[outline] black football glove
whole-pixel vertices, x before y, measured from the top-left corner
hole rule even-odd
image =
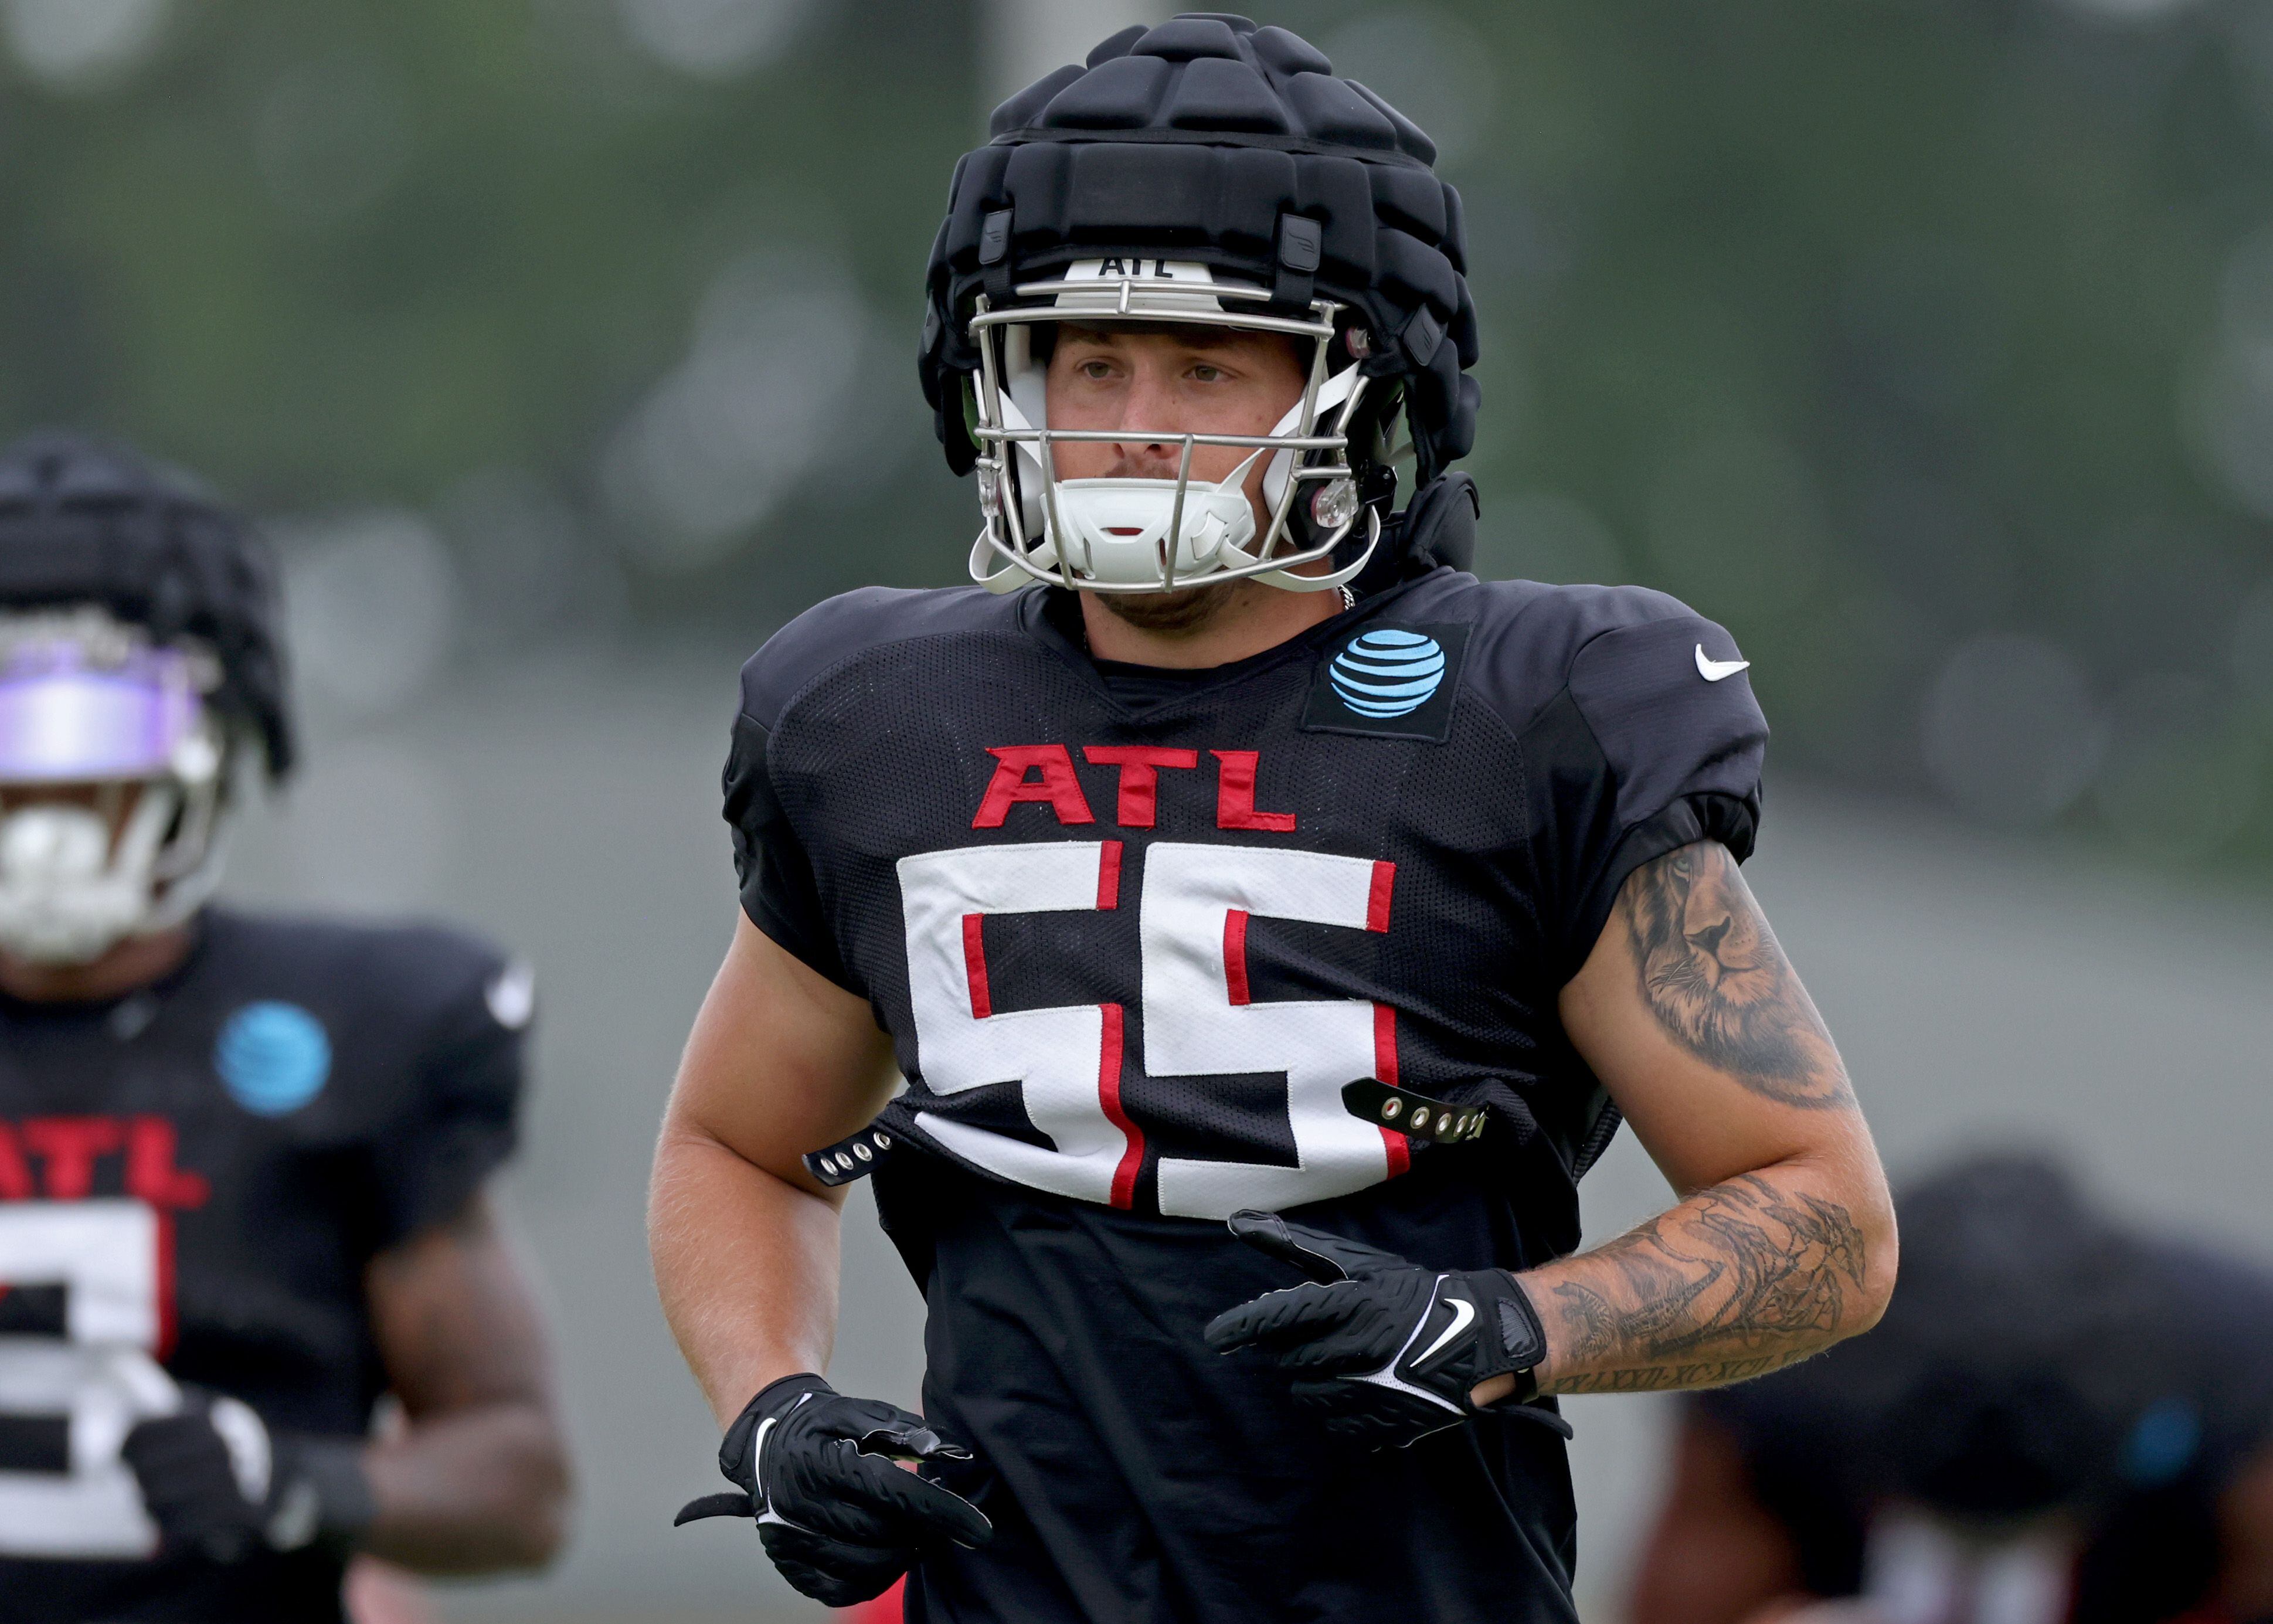
[[[754,1396],[729,1429],[719,1452],[720,1470],[741,1492],[701,1497],[681,1509],[673,1525],[716,1515],[754,1516],[767,1553],[787,1581],[801,1593],[831,1606],[853,1605],[881,1594],[917,1561],[923,1548],[954,1542],[975,1547],[993,1538],[990,1522],[966,1500],[894,1462],[970,1460],[969,1451],[942,1440],[917,1417],[888,1403],[841,1396],[816,1374],[800,1374],[776,1380]]]
[[[176,1413],[138,1423],[121,1446],[121,1455],[134,1473],[146,1510],[160,1533],[161,1554],[196,1553],[222,1563],[237,1562],[259,1550],[291,1551],[324,1540],[347,1550],[372,1521],[373,1503],[356,1443],[350,1440],[304,1438],[273,1433],[250,1407],[233,1398],[187,1387]]]
[[[1542,1327],[1531,1303],[1511,1274],[1497,1269],[1445,1273],[1426,1268],[1381,1250],[1250,1210],[1233,1214],[1229,1227],[1239,1238],[1311,1276],[1308,1283],[1264,1295],[1218,1316],[1203,1333],[1209,1345],[1220,1354],[1251,1347],[1272,1353],[1289,1374],[1295,1402],[1319,1414],[1329,1433],[1369,1448],[1400,1446],[1488,1413],[1533,1417],[1569,1435],[1558,1416],[1526,1403],[1537,1394],[1531,1370],[1546,1356]],[[1487,1409],[1472,1403],[1470,1391],[1486,1380],[1510,1372],[1518,1378],[1514,1393]]]

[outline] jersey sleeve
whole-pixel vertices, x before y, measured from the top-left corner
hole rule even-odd
[[[1562,979],[1575,974],[1591,952],[1626,877],[1639,867],[1680,846],[1705,839],[1720,840],[1742,861],[1752,853],[1760,806],[1760,772],[1768,731],[1729,633],[1662,594],[1625,590],[1605,594],[1577,627],[1563,687],[1536,714],[1523,736],[1543,925]]]
[[[832,914],[830,819],[814,802],[825,791],[813,772],[784,768],[785,738],[791,763],[811,756],[816,740],[825,745],[842,718],[814,720],[808,696],[830,675],[882,647],[914,640],[1010,628],[1026,594],[1001,598],[977,587],[936,590],[866,587],[829,598],[806,610],[775,633],[742,667],[739,705],[723,779],[724,815],[730,827],[742,908],[754,926],[817,973],[863,999],[871,996]]]
[[[776,790],[768,763],[772,731],[749,708],[752,681],[745,673],[745,707],[734,723],[723,781],[724,816],[729,825],[742,909],[755,927],[804,963],[838,985],[851,988],[851,979],[823,914],[811,860]]]
[[[380,1244],[388,1245],[453,1217],[515,1149],[524,1079],[524,1042],[534,1006],[534,977],[526,965],[507,961],[478,944],[452,936],[428,958],[417,1045],[403,1107],[378,1136],[372,1154],[380,1205]]]

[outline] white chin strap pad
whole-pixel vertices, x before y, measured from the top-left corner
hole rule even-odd
[[[30,804],[0,819],[0,947],[33,962],[60,966],[91,962],[124,937],[146,927],[154,909],[154,871],[158,853],[179,803],[179,792],[171,786],[147,785],[113,853],[109,823],[91,808],[49,803]]]
[[[1099,478],[1060,481],[1056,493],[1057,528],[1051,532],[1055,549],[1081,574],[1097,582],[1135,585],[1159,583],[1171,523],[1176,521],[1176,480]],[[1255,534],[1254,510],[1242,486],[1251,458],[1220,485],[1192,483],[1185,490],[1174,555],[1175,577],[1180,581],[1206,575],[1237,559]]]

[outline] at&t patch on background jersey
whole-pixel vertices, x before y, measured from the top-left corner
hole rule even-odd
[[[1332,645],[1317,668],[1302,723],[1304,731],[1357,733],[1442,742],[1448,737],[1460,666],[1471,626],[1465,622],[1399,625],[1376,622]]]
[[[328,1034],[321,1022],[299,1004],[265,999],[244,1005],[222,1028],[215,1050],[215,1066],[230,1096],[249,1112],[266,1116],[281,1116],[305,1107],[322,1090],[330,1075],[333,1056]]]

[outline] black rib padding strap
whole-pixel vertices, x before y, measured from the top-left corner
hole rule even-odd
[[[976,455],[961,408],[962,377],[979,366],[967,324],[981,291],[999,308],[997,288],[1051,279],[1076,260],[1116,256],[1189,260],[1271,289],[1275,305],[1328,297],[1349,307],[1348,323],[1370,329],[1365,372],[1402,381],[1423,486],[1472,447],[1479,328],[1465,273],[1464,227],[1458,192],[1431,172],[1436,148],[1423,132],[1363,86],[1336,76],[1324,54],[1290,32],[1221,13],[1189,13],[1150,29],[1126,28],[1092,50],[1086,65],[1061,67],[995,109],[989,143],[961,160],[926,274],[927,317],[919,372],[950,467],[966,473]],[[1007,260],[986,260],[990,226],[1014,210]]]
[[[292,766],[296,743],[286,696],[279,600],[274,562],[266,546],[248,526],[182,476],[148,462],[129,449],[78,435],[50,432],[29,436],[0,451],[0,610],[95,604],[123,621],[144,627],[159,643],[186,636],[202,641],[219,657],[224,674],[217,702],[258,727],[272,775],[281,778]]]

